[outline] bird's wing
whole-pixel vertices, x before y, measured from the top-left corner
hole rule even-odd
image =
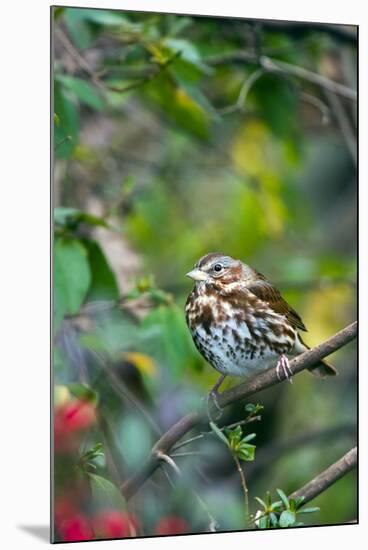
[[[270,308],[278,314],[285,315],[290,324],[296,329],[307,331],[307,330],[300,316],[283,298],[278,290],[258,272],[259,280],[253,282],[246,288],[261,300],[267,303]]]

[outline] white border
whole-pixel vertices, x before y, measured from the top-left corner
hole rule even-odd
[[[1,59],[1,110],[2,161],[0,231],[1,239],[0,300],[1,344],[1,479],[1,541],[4,548],[27,548],[44,547],[44,543],[18,527],[47,525],[49,518],[49,241],[49,9],[50,2],[45,0],[23,0],[2,5]],[[368,116],[367,61],[368,57],[367,38],[368,19],[364,18],[363,2],[354,0],[344,3],[310,0],[302,5],[294,0],[245,2],[241,5],[233,0],[215,5],[209,0],[96,0],[73,1],[70,5],[92,7],[116,8],[236,16],[360,24],[360,119],[366,122],[360,126],[360,182],[360,211],[367,203],[367,126]],[[361,480],[360,525],[271,532],[206,535],[174,538],[87,543],[101,549],[122,546],[132,548],[172,548],[219,547],[231,544],[250,548],[260,543],[263,547],[308,549],[326,544],[337,550],[357,546],[358,541],[367,537],[367,499],[363,497],[368,488],[367,469],[367,437],[364,429],[367,421],[367,365],[362,356],[360,374],[360,426],[362,435],[360,439]],[[367,303],[367,248],[365,234],[367,217],[363,211],[360,230],[361,300],[361,334],[368,334],[364,310]],[[72,543],[68,548],[83,548]],[[56,1],[53,5],[64,5]]]

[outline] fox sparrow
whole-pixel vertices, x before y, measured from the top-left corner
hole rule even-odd
[[[196,346],[205,359],[222,375],[211,391],[215,393],[223,381],[226,375],[245,376],[265,370],[278,361],[276,367],[278,378],[281,379],[281,372],[291,381],[291,373],[288,357],[293,357],[307,350],[308,346],[304,343],[298,331],[306,331],[305,325],[296,311],[291,308],[278,291],[263,275],[240,261],[219,253],[210,253],[201,258],[187,275],[195,281],[195,285],[187,300],[185,308],[186,320]],[[321,361],[309,369],[314,376],[321,377],[337,374],[335,368],[324,361]]]

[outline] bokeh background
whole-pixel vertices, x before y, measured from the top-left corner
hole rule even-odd
[[[214,250],[238,257],[270,278],[302,317],[309,331],[304,338],[313,347],[356,318],[356,216],[357,196],[356,119],[357,40],[355,27],[66,8],[53,8],[54,173],[54,445],[54,511],[56,540],[78,540],[209,531],[209,516],[215,518],[218,531],[244,529],[243,493],[234,462],[223,444],[210,433],[182,449],[175,459],[182,472],[180,479],[168,468],[160,468],[127,504],[117,488],[141,465],[158,437],[182,415],[196,407],[218,376],[196,351],[185,324],[183,308],[192,283],[185,276],[200,256]],[[262,419],[248,429],[256,434],[255,460],[244,464],[252,514],[260,508],[254,497],[270,491],[275,501],[277,487],[288,494],[306,483],[350,448],[356,439],[356,350],[353,342],[329,358],[339,371],[337,379],[320,381],[303,372],[290,384],[283,383],[256,396],[252,402],[263,405]],[[313,502],[321,511],[302,517],[304,525],[336,524],[356,519],[356,474],[351,472]],[[218,424],[232,424],[246,415],[243,402],[226,410]],[[343,87],[337,94],[315,77],[339,82]]]

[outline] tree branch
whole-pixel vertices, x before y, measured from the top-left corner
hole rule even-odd
[[[265,72],[282,74],[299,78],[313,83],[325,89],[354,101],[357,101],[357,91],[351,88],[306,68],[279,60],[271,58],[265,55],[259,55],[242,50],[234,50],[221,54],[205,58],[205,62],[212,66],[233,63],[243,63],[253,64],[262,68]]]
[[[349,87],[339,83],[324,76],[299,66],[278,60],[274,60],[266,56],[261,56],[259,61],[261,66],[267,71],[286,74],[306,80],[318,85],[333,93],[338,94],[352,100],[357,100],[357,92]]]
[[[341,458],[321,473],[300,489],[296,490],[288,496],[288,499],[295,499],[304,497],[302,505],[303,505],[310,501],[330,487],[334,483],[354,468],[357,464],[357,447],[354,447]],[[254,520],[258,521],[268,513],[266,511],[259,516],[252,518],[251,524],[254,523]],[[346,522],[349,523],[353,523],[357,521],[353,520],[352,522]]]
[[[350,153],[356,169],[358,165],[357,148],[357,132],[352,126],[347,113],[344,108],[342,101],[337,95],[328,90],[325,91],[325,92],[333,110],[336,120],[340,128],[343,137],[346,143],[347,148]]]
[[[314,365],[319,361],[345,345],[356,337],[357,331],[357,322],[354,322],[323,343],[307,351],[290,361],[290,366],[294,375]],[[279,382],[275,369],[270,369],[252,378],[248,381],[238,385],[221,394],[218,400],[220,407],[224,407],[245,397],[247,397],[276,384]]]
[[[119,93],[124,93],[140,87],[153,79],[172,63],[181,55],[181,51],[176,52],[164,62],[160,63],[152,64],[146,74],[137,80],[123,87],[118,87],[106,84],[102,79],[101,81],[100,73],[94,71],[94,70],[79,51],[74,46],[62,29],[58,28],[55,31],[55,35],[59,38],[64,47],[71,57],[75,60],[82,70],[90,76],[95,85],[99,87],[102,92],[111,91]]]
[[[120,487],[126,499],[132,497],[146,480],[152,475],[159,465],[158,452],[167,454],[170,450],[182,437],[199,423],[207,414],[202,410],[197,410],[189,413],[172,426],[156,443],[146,461],[138,471]],[[354,322],[333,336],[325,342],[291,360],[290,365],[294,375],[315,364],[320,360],[342,347],[355,338],[357,333],[357,322]],[[279,383],[275,369],[270,369],[229,390],[224,392],[219,396],[218,401],[220,407],[225,407],[253,394]]]
[[[288,498],[296,498],[304,496],[304,501],[305,503],[313,499],[323,492],[334,483],[354,468],[357,464],[357,447],[354,447],[341,458],[317,476],[304,486],[291,494]]]

